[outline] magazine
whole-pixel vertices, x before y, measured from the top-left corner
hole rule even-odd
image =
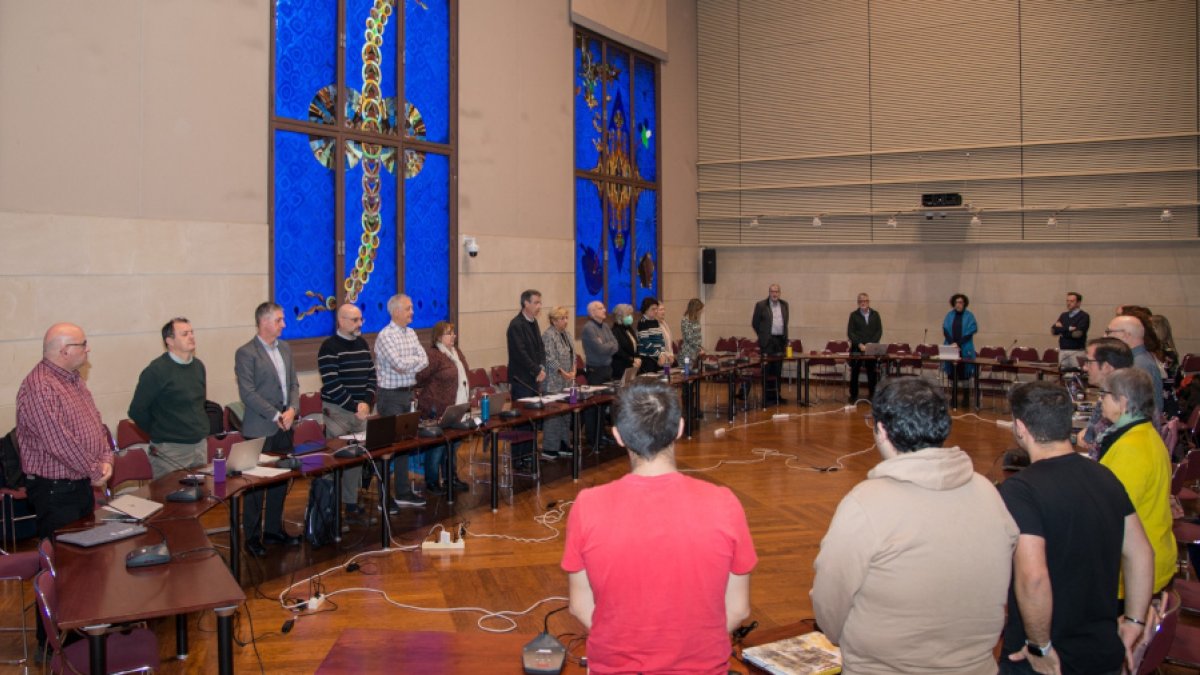
[[[742,655],[744,660],[774,675],[835,675],[842,672],[842,663],[840,650],[821,632],[811,632],[805,634],[766,644],[744,649]]]

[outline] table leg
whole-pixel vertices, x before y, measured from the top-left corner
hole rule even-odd
[[[241,539],[240,494],[236,492],[228,498],[230,522],[229,536],[230,544],[230,561],[231,573],[240,586],[240,561],[242,544]]]
[[[88,626],[83,629],[88,636],[89,650],[89,670],[94,675],[105,675],[107,671],[106,636],[110,624],[103,624],[94,626]]]
[[[232,617],[236,610],[235,606],[215,608],[214,612],[217,616],[218,640],[218,666],[220,675],[231,675],[233,671],[232,646]]]
[[[735,417],[736,393],[735,389],[736,385],[736,368],[730,370],[728,378],[727,416],[727,420],[729,424],[733,424]]]
[[[339,468],[334,471],[335,518],[334,537],[335,542],[341,542],[342,522],[342,508],[341,489],[343,478],[343,469]]]
[[[443,476],[446,484],[447,496],[447,504],[454,504],[454,483],[457,478],[457,473],[453,468],[454,464],[452,460],[455,448],[451,443],[447,441],[445,447],[444,455]]]
[[[681,393],[684,417],[684,433],[686,438],[690,440],[692,437],[693,413],[691,403],[691,383],[685,378],[681,383]]]
[[[498,429],[493,429],[490,434],[492,447],[490,472],[491,472],[490,494],[491,500],[491,507],[493,512],[498,511],[499,494],[498,479],[499,452],[498,439]]]
[[[388,538],[389,526],[389,509],[391,505],[391,468],[395,454],[382,458],[382,468],[380,472],[381,479],[379,488],[381,509],[380,511],[381,549],[388,549],[390,543]],[[374,458],[367,461],[375,462]],[[404,473],[407,477],[407,468]],[[401,470],[397,468],[397,473]]]
[[[761,378],[761,408],[763,411],[767,410],[767,401],[768,363],[766,356],[759,359],[760,374]],[[776,399],[778,399],[778,391],[776,394]],[[779,382],[777,382],[777,389],[779,385]]]
[[[580,475],[580,467],[582,436],[582,431],[581,426],[582,420],[579,406],[575,406],[572,412],[573,439],[572,448],[572,477],[574,482],[578,482]]]
[[[175,616],[176,628],[176,656],[177,660],[187,660],[189,648],[188,643],[187,614],[178,614]]]
[[[811,367],[808,359],[802,360],[803,368],[803,406],[807,407],[811,405],[810,394],[810,383]]]

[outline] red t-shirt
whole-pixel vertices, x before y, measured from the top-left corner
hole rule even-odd
[[[570,573],[586,570],[595,599],[595,612],[586,650],[591,673],[727,673],[731,647],[725,623],[725,592],[730,574],[749,574],[757,561],[744,512],[732,491],[676,472],[652,478],[630,474],[609,484],[581,491],[570,511],[562,568]]]

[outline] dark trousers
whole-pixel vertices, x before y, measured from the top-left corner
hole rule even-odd
[[[782,361],[775,361],[767,363],[764,367],[766,375],[766,389],[763,393],[765,402],[771,402],[779,399],[782,375]],[[785,354],[787,342],[784,336],[772,335],[761,348],[762,354],[766,356],[781,356]]]
[[[264,532],[274,535],[287,536],[282,519],[283,509],[287,491],[287,483],[278,483],[263,489],[250,490],[243,496],[243,534],[246,541],[259,540]],[[264,440],[263,452],[284,452],[292,449],[292,432],[281,430]],[[265,500],[265,522],[263,518]]]
[[[391,416],[410,412],[413,395],[412,388],[405,389],[380,389],[376,403],[376,412],[382,416]],[[409,454],[398,454],[393,457],[393,497],[406,496],[413,496],[412,484],[409,479],[408,466]],[[363,482],[369,486],[370,477],[368,474]],[[429,473],[427,469],[426,474],[426,481],[429,485]],[[431,451],[418,452],[419,457]]]
[[[857,401],[859,393],[859,375],[861,370],[865,368],[868,382],[868,398],[873,398],[876,389],[877,377],[877,361],[874,359],[864,359],[852,358],[850,361],[850,381],[849,388],[851,401]]]
[[[588,440],[594,444],[598,441],[602,434],[602,419],[601,414],[605,406],[593,406],[586,409],[583,414],[584,428],[587,434]],[[602,366],[588,367],[586,371],[586,379],[589,385],[602,385],[612,379],[612,369],[610,364],[609,366]]]
[[[513,372],[510,368],[510,388],[511,398],[514,408],[519,405],[518,399],[539,396],[540,392],[531,389],[511,376]],[[514,461],[533,456],[535,443],[531,442],[512,443],[511,454]],[[535,382],[537,372],[531,376],[527,373],[517,374],[518,378],[533,385],[540,384]]]
[[[26,492],[29,503],[35,514],[35,522],[39,539],[49,538],[54,532],[92,513],[94,509],[94,498],[89,479],[71,480],[49,480],[31,475],[26,476]],[[36,622],[36,636],[38,645],[45,645],[46,636],[41,620]]]

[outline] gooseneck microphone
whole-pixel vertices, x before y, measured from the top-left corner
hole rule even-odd
[[[542,409],[545,407],[545,403],[541,395],[539,387],[534,387],[514,375],[510,371],[509,378],[526,388],[536,392],[536,401],[521,401],[520,404],[530,409]]]

